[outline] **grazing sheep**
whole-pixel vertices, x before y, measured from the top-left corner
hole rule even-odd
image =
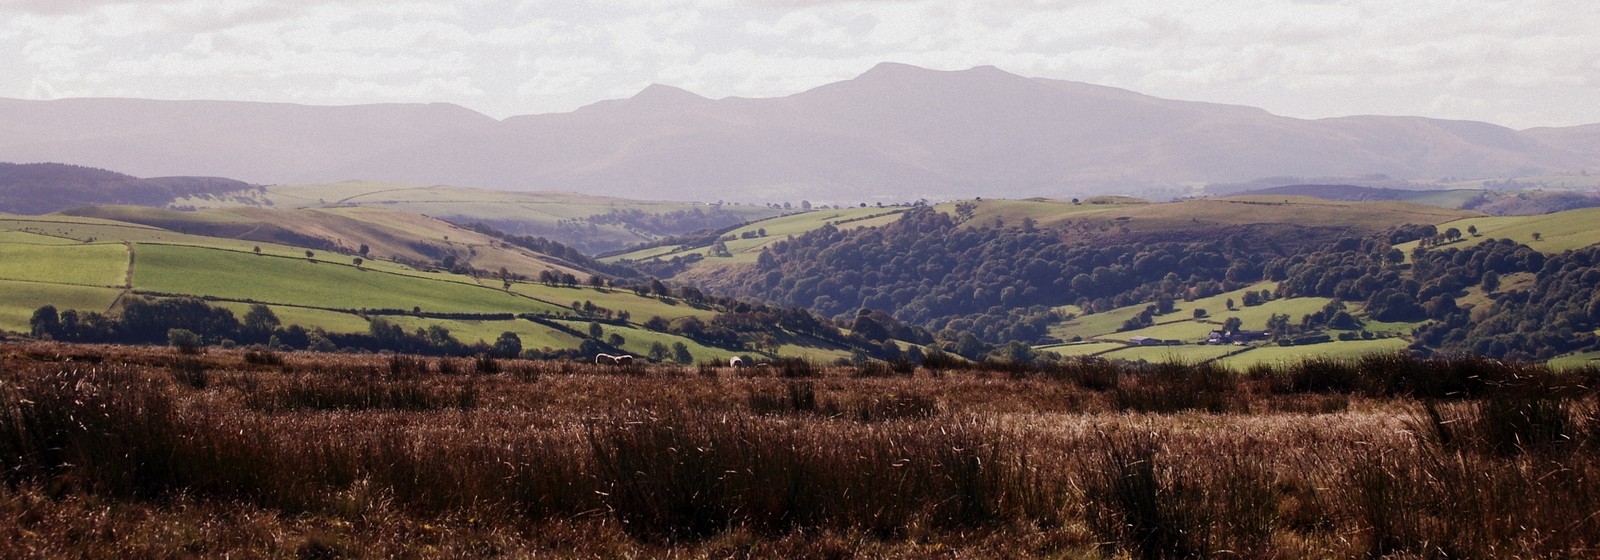
[[[595,364],[600,365],[618,365],[618,357],[602,353],[596,356],[595,360]]]
[[[615,364],[621,366],[628,366],[634,364],[634,356],[629,355],[614,356]]]
[[[730,367],[737,369],[745,367],[744,360],[740,357],[735,356],[730,359],[729,364]]]

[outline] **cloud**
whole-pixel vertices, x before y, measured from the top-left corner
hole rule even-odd
[[[275,91],[304,102],[452,101],[498,116],[568,110],[607,97],[626,96],[651,82],[669,83],[712,97],[785,95],[858,74],[880,61],[898,61],[947,70],[989,63],[1019,74],[1099,83],[1166,97],[1253,105],[1300,118],[1379,113],[1479,119],[1523,126],[1600,122],[1592,93],[1600,83],[1599,4],[1549,0],[1519,2],[1432,0],[1398,3],[1381,0],[1219,0],[1199,4],[1103,0],[580,0],[15,0],[0,5],[0,96],[117,95],[275,99]]]

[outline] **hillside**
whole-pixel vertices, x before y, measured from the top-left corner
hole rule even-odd
[[[457,224],[481,223],[512,234],[545,237],[595,254],[699,230],[719,229],[780,214],[783,210],[768,206],[624,199],[567,192],[516,192],[438,185],[414,185],[360,181],[346,181],[332,184],[274,185],[213,195],[200,195],[174,201],[172,206],[193,209],[254,207],[285,209],[343,207],[368,207],[429,216]]]
[[[101,169],[53,163],[17,164],[0,162],[0,212],[19,214],[45,214],[74,207],[108,204],[131,204],[147,206],[164,206],[180,198],[248,190],[251,186],[240,181],[211,177],[167,177],[144,179]]]
[[[291,348],[344,348],[454,354],[483,351],[510,332],[532,356],[591,356],[597,352],[629,353],[664,361],[726,360],[728,355],[787,355],[829,360],[850,356],[854,347],[847,335],[796,315],[710,298],[695,290],[678,291],[662,285],[610,282],[566,262],[552,262],[521,247],[426,217],[368,208],[278,210],[246,209],[180,212],[134,207],[110,207],[42,217],[0,215],[0,330],[90,342],[162,342],[169,327],[195,330],[210,344],[227,339],[242,343],[266,343],[268,337]],[[511,276],[462,274],[406,265],[407,256],[426,256],[432,249],[462,256],[457,268],[507,266]],[[292,242],[308,240],[344,244],[342,253]],[[198,298],[230,313],[225,320],[184,298]],[[271,326],[250,327],[260,305],[271,317]],[[751,325],[734,332],[725,326],[729,320]],[[365,258],[357,258],[356,242],[369,245]]]
[[[1193,185],[1277,176],[1328,176],[1382,174],[1396,178],[1503,177],[1600,167],[1586,128],[1521,132],[1486,123],[1375,116],[1306,120],[1276,116],[1255,108],[1160,99],[1114,88],[1018,76],[987,66],[953,73],[885,63],[856,78],[780,98],[711,100],[668,86],[650,86],[632,98],[600,102],[568,113],[519,116],[501,121],[445,104],[314,107],[283,104],[86,99],[43,101],[0,100],[0,160],[69,162],[126,170],[140,175],[201,174],[235,177],[261,184],[325,183],[358,177],[383,182],[472,185],[517,190],[557,190],[648,199],[856,203],[975,197],[1069,196],[1109,191],[1187,194]]]
[[[1342,201],[1401,201],[1440,207],[1473,210],[1493,215],[1537,215],[1600,206],[1600,191],[1533,190],[1448,189],[1426,190],[1382,188],[1351,185],[1287,185],[1239,192],[1229,196],[1258,197],[1299,196]]]

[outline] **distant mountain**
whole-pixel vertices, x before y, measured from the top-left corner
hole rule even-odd
[[[248,188],[249,184],[230,179],[211,177],[167,177],[143,179],[102,169],[53,163],[20,164],[0,163],[0,212],[16,214],[44,214],[75,207],[108,204],[128,204],[150,206],[160,206],[182,197],[233,192]]]
[[[518,190],[560,190],[649,199],[858,201],[876,199],[1055,196],[1282,176],[1325,177],[1376,174],[1405,178],[1520,176],[1540,172],[1600,168],[1600,126],[1519,131],[1485,123],[1418,118],[1366,116],[1313,120],[1282,117],[1249,107],[1160,99],[1116,88],[1018,76],[987,66],[953,73],[885,63],[856,78],[781,98],[711,100],[677,88],[654,85],[627,99],[604,101],[567,113],[515,117],[499,121],[450,104],[317,107],[284,104],[87,99],[44,101],[0,100],[0,161],[63,161],[122,169],[145,175],[192,173],[232,176],[258,183],[324,182],[351,179],[468,185]]]

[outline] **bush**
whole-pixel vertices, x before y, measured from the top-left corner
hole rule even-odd
[[[200,337],[195,333],[186,329],[178,328],[172,328],[167,331],[167,336],[168,344],[184,354],[197,354],[202,344]]]

